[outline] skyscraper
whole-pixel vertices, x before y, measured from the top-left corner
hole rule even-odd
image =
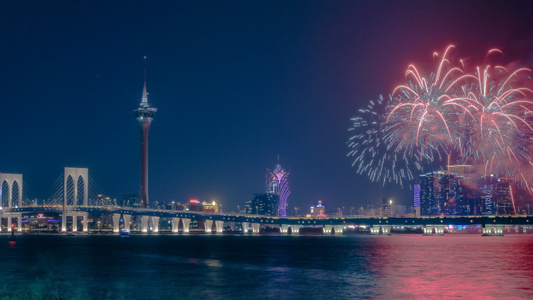
[[[420,175],[420,207],[421,215],[438,215],[442,214],[449,215],[463,215],[468,213],[468,204],[466,201],[464,185],[464,177],[452,173],[448,173],[448,171],[441,170]]]
[[[149,204],[148,189],[148,142],[149,130],[153,117],[154,113],[157,112],[157,108],[151,106],[151,105],[148,101],[147,95],[148,95],[146,87],[146,70],[145,68],[144,77],[144,85],[143,89],[141,102],[136,110],[134,110],[137,121],[138,120],[141,130],[141,171],[140,194],[141,202],[143,207],[147,208]]]
[[[269,193],[275,194],[279,196],[279,216],[286,217],[287,199],[290,194],[290,189],[288,185],[288,177],[290,173],[290,170],[284,170],[279,163],[279,155],[278,158],[278,163],[273,171],[269,169],[266,170],[266,192]]]
[[[478,183],[481,188],[481,196],[483,207],[483,214],[490,215],[496,214],[497,215],[503,215],[516,214],[516,208],[513,197],[513,189],[512,187],[515,182],[514,178],[500,178],[492,175],[479,178]]]
[[[256,193],[254,198],[246,208],[246,214],[257,214],[262,215],[277,216],[279,211],[279,197],[277,194],[269,193]]]

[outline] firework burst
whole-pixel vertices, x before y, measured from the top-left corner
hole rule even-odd
[[[451,105],[446,102],[452,98],[451,94],[455,92],[459,83],[463,82],[470,75],[465,75],[462,69],[458,67],[453,67],[448,57],[450,51],[455,46],[449,46],[438,63],[437,71],[424,78],[414,65],[410,65],[405,73],[407,84],[397,86],[392,93],[393,99],[386,117],[386,142],[397,145],[394,151],[404,151],[406,156],[413,157],[420,161],[432,161],[436,158],[440,160],[449,155],[456,143],[461,136],[452,122],[456,119],[457,110]],[[439,56],[436,52],[433,56]]]
[[[531,71],[527,68],[521,68],[511,71],[500,65],[488,65],[474,68],[469,73],[465,68],[463,60],[459,60],[461,66],[455,66],[449,57],[450,52],[455,46],[449,46],[437,62],[436,71],[424,77],[415,65],[409,65],[405,73],[406,84],[397,86],[387,101],[381,98],[377,101],[373,101],[364,109],[359,110],[358,116],[352,118],[354,135],[347,141],[351,150],[348,155],[354,158],[353,164],[359,174],[365,174],[375,181],[403,183],[414,178],[414,171],[423,171],[423,165],[446,158],[453,157],[454,161],[472,164],[478,169],[483,169],[485,174],[498,174],[515,178],[529,187],[532,181],[529,174],[533,164],[533,91],[524,84],[524,80]],[[488,54],[503,53],[497,49],[491,49]]]
[[[348,145],[351,149],[347,155],[354,158],[352,165],[357,169],[357,173],[366,175],[373,181],[380,182],[383,184],[393,182],[402,185],[407,181],[415,179],[412,169],[422,170],[422,165],[417,161],[413,161],[407,156],[405,152],[394,151],[392,148],[394,145],[385,141],[386,132],[384,122],[385,116],[380,112],[387,108],[392,99],[385,100],[381,97],[375,101],[370,101],[367,107],[359,110],[357,116],[351,119],[353,126],[348,130],[354,133],[349,139]]]
[[[532,164],[533,154],[533,118],[532,114],[533,110],[532,90],[526,87],[526,75],[532,71],[527,68],[521,68],[511,71],[502,66],[486,65],[482,67],[476,67],[472,76],[473,80],[461,88],[462,97],[451,99],[447,103],[453,103],[460,110],[468,129],[464,131],[465,139],[459,145],[462,151],[460,156],[462,161],[472,164],[483,170],[484,175],[495,174],[514,178],[529,188],[530,182],[529,175]],[[501,53],[501,51],[494,49],[488,53]]]

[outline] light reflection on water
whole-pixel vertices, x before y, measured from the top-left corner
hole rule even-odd
[[[442,237],[425,237],[417,235],[369,236],[275,236],[149,235],[121,238],[117,236],[95,235],[65,236],[57,235],[43,236],[20,236],[14,249],[9,248],[7,235],[0,238],[0,258],[0,299],[42,298],[88,299],[182,299],[202,297],[212,299],[258,299],[375,298],[380,299],[411,298],[533,298],[533,235],[510,235],[502,237],[483,237],[476,235],[449,235]]]

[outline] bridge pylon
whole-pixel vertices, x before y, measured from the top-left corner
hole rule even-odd
[[[23,180],[23,174],[16,174],[0,173],[0,188],[4,186],[4,182],[7,186],[7,195],[4,195],[0,192],[0,195],[2,195],[2,202],[0,206],[4,206],[3,199],[7,196],[7,208],[13,208],[13,195],[15,192],[17,193],[16,198],[17,204],[14,206],[22,206],[22,202]]]
[[[0,207],[9,208],[22,206],[23,179],[23,174],[18,174],[0,173]],[[17,218],[18,222],[17,230],[21,232],[21,214],[13,215],[9,214],[6,216],[7,220],[7,230],[10,231],[12,230],[12,225],[11,227],[13,217]],[[5,192],[3,188],[4,184],[6,187]],[[15,200],[16,204],[13,203],[13,200]],[[14,199],[13,199],[14,195],[16,199]],[[2,194],[4,192],[7,194]]]
[[[83,231],[87,231],[86,225],[88,217],[86,213],[82,214],[68,210],[74,208],[76,208],[80,199],[79,193],[83,193],[81,198],[83,206],[88,206],[88,168],[80,168],[64,167],[64,184],[63,188],[64,196],[62,220],[62,231],[67,232],[67,217],[72,215],[73,225],[73,231],[77,231],[77,220],[78,216],[82,216],[83,220]],[[72,203],[69,203],[69,191],[68,187],[70,182],[72,182]],[[83,191],[79,191],[78,189],[81,184],[83,184]]]

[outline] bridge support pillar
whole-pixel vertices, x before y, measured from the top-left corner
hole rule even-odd
[[[144,233],[148,232],[148,222],[150,218],[150,216],[142,216],[141,219],[141,231]]]
[[[382,225],[381,228],[382,234],[385,235],[391,235],[391,227],[393,226],[389,225]]]
[[[494,228],[494,236],[503,236],[503,225],[495,225]]]
[[[288,231],[289,225],[285,224],[281,224],[283,225],[280,225],[280,232],[283,233],[288,233]]]
[[[82,228],[83,232],[87,232],[88,230],[88,213],[86,212],[84,214],[83,212],[82,218],[82,222],[83,226]]]
[[[335,230],[335,234],[343,234],[344,229],[344,225],[336,225],[334,226]]]
[[[247,222],[243,222],[241,223],[242,225],[242,233],[244,234],[248,233],[249,228],[249,224],[251,223]]]
[[[216,231],[218,233],[222,233],[224,229],[224,221],[215,221]]]
[[[62,213],[62,219],[61,230],[62,232],[66,232],[67,230],[67,217],[65,209]]]
[[[482,236],[492,236],[492,225],[483,225],[482,232]]]
[[[77,228],[77,224],[78,218],[77,214],[73,214],[75,215],[72,215],[72,231],[74,232],[78,231]]]
[[[435,230],[435,236],[444,236],[444,231],[445,225],[436,225],[434,226]]]
[[[152,231],[157,233],[158,231],[159,233],[159,223],[160,217],[158,216],[153,216],[151,217],[152,223]]]
[[[131,228],[130,227],[131,219],[131,215],[125,214],[123,215],[124,227],[124,231],[125,231],[129,232]]]
[[[18,214],[16,215],[17,221],[17,231],[20,231],[18,232],[22,231],[22,214]]]
[[[183,229],[184,233],[189,233],[189,228],[191,219],[186,218],[182,218]]]
[[[424,230],[424,234],[422,235],[427,236],[432,236],[433,234],[433,225],[425,225]]]
[[[210,233],[212,232],[212,228],[213,220],[210,220],[208,219],[204,221],[204,229],[206,233]]]
[[[178,218],[174,217],[173,219],[172,217],[172,231],[173,233],[177,233],[179,230],[179,224],[180,218]]]
[[[331,234],[332,233],[333,225],[324,225],[323,232],[327,234]]]
[[[492,225],[488,224],[483,226],[483,236],[503,236],[503,225]]]
[[[12,218],[13,217],[9,216],[7,218],[7,231],[10,232],[12,231]]]
[[[119,226],[121,214],[114,213],[112,219],[113,217],[113,232],[119,232]]]
[[[381,226],[379,225],[373,225],[370,227],[370,231],[371,235],[379,235],[380,233]]]
[[[299,234],[300,229],[301,225],[291,225],[291,230],[292,234]]]
[[[260,233],[260,223],[252,223],[252,230],[254,234],[256,234]]]

